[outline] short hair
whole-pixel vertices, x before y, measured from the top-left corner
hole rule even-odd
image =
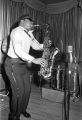
[[[33,22],[31,18],[30,19],[29,15],[24,15],[22,16],[21,16],[19,20],[21,20],[19,21],[27,19],[32,22]]]

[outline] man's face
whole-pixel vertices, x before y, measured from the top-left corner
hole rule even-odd
[[[28,30],[32,30],[33,28],[33,22],[27,19],[24,20],[24,21],[26,29]]]

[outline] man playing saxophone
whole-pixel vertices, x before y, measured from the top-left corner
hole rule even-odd
[[[43,58],[35,58],[29,54],[30,48],[31,46],[34,49],[39,50],[43,50],[43,44],[41,44],[37,41],[33,35],[33,23],[32,19],[28,16],[24,15],[26,16],[21,17],[21,18],[17,27],[13,29],[12,30],[10,34],[10,45],[8,50],[7,57],[5,61],[5,70],[8,77],[10,81],[11,91],[12,89],[12,95],[10,99],[10,106],[9,119],[7,120],[20,120],[20,116],[22,115],[27,118],[31,117],[31,115],[30,114],[26,112],[30,96],[31,87],[30,78],[30,72],[27,66],[26,62],[37,64],[38,64],[44,67],[45,66],[47,65],[47,61]]]

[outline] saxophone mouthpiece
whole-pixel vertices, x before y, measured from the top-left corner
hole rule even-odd
[[[38,23],[37,25],[33,25],[33,27],[39,27],[40,25]]]

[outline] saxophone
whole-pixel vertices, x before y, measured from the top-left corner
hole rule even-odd
[[[53,70],[54,62],[55,62],[55,57],[59,53],[60,50],[58,48],[56,48],[52,51],[52,54],[49,54],[50,56],[49,57],[50,57],[50,59],[48,59],[48,66],[45,67],[42,67],[40,68],[39,74],[44,80],[48,80],[51,79],[52,76],[52,70]],[[44,54],[43,54],[43,58],[44,58]],[[48,53],[47,53],[48,54]],[[46,57],[46,56],[45,56]],[[46,59],[46,58],[45,59]]]
[[[51,38],[50,40],[50,34],[51,32],[49,26],[48,27],[47,25],[44,39],[43,46],[44,44],[44,49],[43,53],[42,58],[46,59],[48,62],[48,66],[42,67],[41,65],[40,72],[39,70],[38,75],[42,77],[43,79],[48,80],[50,79],[52,75],[52,71],[54,62],[55,56],[59,51],[60,50],[58,48],[53,49],[55,50],[51,50],[52,48],[52,41],[50,45]]]

